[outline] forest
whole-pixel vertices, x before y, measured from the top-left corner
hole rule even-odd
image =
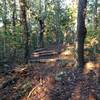
[[[0,0],[0,100],[100,100],[100,0]]]

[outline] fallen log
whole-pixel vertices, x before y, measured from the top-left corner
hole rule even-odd
[[[61,58],[57,57],[59,58],[51,58],[47,59],[49,58],[45,59],[30,59],[29,62],[32,63],[46,63],[59,61],[66,61],[66,59],[65,58]]]
[[[40,48],[33,51],[34,52],[38,52],[48,49],[46,48]]]
[[[28,62],[33,63],[46,63],[50,62],[54,62],[58,59],[39,59],[33,60],[33,59]]]
[[[37,53],[32,55],[32,57],[37,57],[44,56],[57,55],[59,53],[57,52],[49,52],[47,53],[43,53],[39,54]]]
[[[32,53],[32,55],[38,54],[49,53],[55,52],[57,51],[51,50],[47,51],[46,49],[45,51],[35,52]]]

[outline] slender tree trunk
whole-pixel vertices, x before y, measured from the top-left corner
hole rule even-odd
[[[13,13],[12,17],[13,21],[12,26],[13,24],[13,34],[15,34],[16,30],[16,0],[13,0]]]
[[[3,15],[2,19],[3,17],[4,30],[4,41],[3,52],[3,56],[5,59],[6,53],[6,40],[5,36],[7,32],[7,1],[5,0],[3,2]]]
[[[94,4],[93,17],[93,30],[96,31],[97,27],[97,6],[98,0],[94,0]]]
[[[87,0],[79,0],[78,5],[78,10],[77,23],[77,43],[78,41],[77,46],[77,57],[78,67],[83,68],[84,66],[84,43],[87,31],[85,25],[85,20],[86,12]]]
[[[44,20],[40,19],[39,20],[40,31],[39,36],[39,47],[44,47]]]
[[[16,11],[16,0],[13,0],[13,8],[12,21],[12,27],[13,33],[12,34],[14,38],[15,42],[16,40],[16,16],[17,18]],[[16,48],[14,48],[13,52],[12,57],[11,56],[13,63],[15,61],[16,55]]]
[[[60,23],[60,1],[58,0],[56,0],[55,7],[55,14],[56,12],[55,16],[55,20],[56,28],[55,26],[56,37],[56,41],[58,52],[60,49],[61,40],[61,36]]]
[[[42,4],[41,6],[42,1],[40,0],[40,7],[39,12],[40,16],[38,20],[39,22],[39,45],[40,49],[42,47],[44,47],[44,19],[42,15]]]
[[[25,59],[25,63],[28,63],[29,55],[29,33],[27,21],[26,11],[25,6],[26,2],[25,4],[25,0],[19,0],[20,6],[21,22],[21,23],[23,27],[24,43],[25,49],[24,47],[25,51],[24,57]]]
[[[98,0],[94,0],[94,4],[93,15],[93,31],[96,32],[97,30],[97,6]],[[96,61],[96,50],[97,46],[96,43],[93,47],[93,60]],[[99,36],[95,37],[98,38],[98,37]]]

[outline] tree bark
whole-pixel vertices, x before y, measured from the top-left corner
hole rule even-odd
[[[4,39],[3,43],[4,41],[3,52],[3,56],[5,59],[6,53],[6,39],[5,35],[7,34],[7,0],[4,0],[3,3],[3,18],[2,16],[4,27]]]
[[[54,16],[55,20],[55,27],[56,39],[56,43],[58,51],[60,50],[60,44],[62,43],[61,38],[61,34],[60,21],[60,12],[61,14],[60,1],[58,0],[56,0],[55,5],[55,18]]]
[[[84,43],[87,31],[85,25],[85,20],[86,12],[87,0],[79,0],[78,5],[78,9],[77,22],[77,43],[78,41],[77,46],[77,59],[78,67],[83,68],[84,68]]]
[[[93,30],[95,31],[97,28],[97,6],[98,0],[95,0],[94,3],[94,8],[93,13],[94,11],[93,16]]]
[[[39,26],[40,30],[39,37],[39,45],[40,49],[42,47],[44,47],[44,19],[43,21],[40,17],[39,22]]]
[[[13,23],[12,22],[13,28],[13,34],[15,34],[16,28],[16,0],[13,0],[13,13],[12,17]]]
[[[42,16],[42,4],[41,6],[42,2],[41,0],[39,2],[40,9],[39,7],[39,12],[40,16],[38,20],[39,22],[39,46],[40,48],[44,47],[44,16]]]
[[[28,63],[29,55],[29,33],[27,21],[26,11],[25,7],[26,5],[25,0],[19,0],[20,8],[21,22],[21,23],[23,27],[24,43],[24,47],[25,51],[24,55],[25,63]]]

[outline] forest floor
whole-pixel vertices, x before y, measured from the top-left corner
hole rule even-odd
[[[40,50],[33,52],[31,59],[29,64],[25,65],[24,64],[20,65],[17,65],[13,68],[11,69],[10,70],[8,65],[3,66],[3,71],[0,72],[0,100],[100,100],[100,62],[91,62],[89,61],[85,66],[83,72],[81,72],[81,70],[74,67],[75,62],[73,53],[69,50],[72,50],[73,47],[70,46],[69,49],[65,50],[66,49],[62,49],[60,53],[56,53],[58,52],[54,50],[54,48],[53,46],[51,50],[50,48],[46,50]],[[99,53],[98,55],[98,59],[100,57]]]

